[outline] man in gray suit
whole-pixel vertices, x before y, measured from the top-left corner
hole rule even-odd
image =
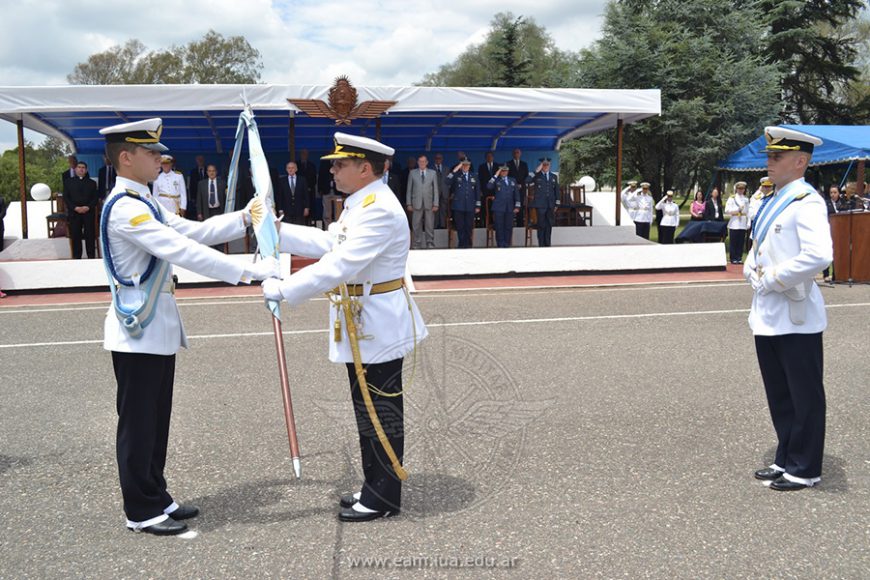
[[[439,209],[439,190],[436,175],[434,171],[427,169],[429,159],[424,155],[420,155],[417,161],[417,168],[409,171],[406,201],[408,211],[412,213],[413,249],[422,249],[425,236],[425,245],[427,249],[434,248],[434,225],[435,215]]]
[[[225,180],[217,175],[217,167],[213,164],[209,164],[206,169],[206,178],[198,181],[197,186],[197,219],[201,221],[222,213],[223,213],[226,199],[226,192],[227,186]]]

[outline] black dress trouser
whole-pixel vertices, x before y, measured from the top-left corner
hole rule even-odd
[[[636,235],[644,239],[649,240],[650,236],[650,228],[651,224],[648,222],[639,222],[635,221]]]
[[[401,508],[401,481],[395,473],[391,463],[378,438],[369,417],[357,378],[353,363],[347,363],[347,367],[359,436],[364,482],[361,492],[360,503],[370,509],[381,511],[393,511]],[[370,391],[371,396],[377,415],[387,437],[400,462],[403,461],[404,435],[403,395],[392,397],[386,397]],[[366,379],[370,385],[385,393],[398,393],[402,391],[402,368],[403,358],[383,363],[364,364]]]
[[[73,211],[68,216],[68,220],[70,235],[72,242],[72,251],[74,260],[82,258],[82,240],[84,239],[87,258],[91,259],[96,257],[95,248],[95,221],[94,214],[90,211],[84,214],[80,214]]]
[[[132,522],[141,522],[161,515],[173,501],[167,490],[167,483],[163,473],[166,460],[175,370],[175,355],[162,355],[112,352],[112,358],[118,387],[117,396],[117,410],[119,418],[117,432],[117,459],[125,513]]]
[[[823,356],[822,333],[810,334],[790,334],[775,336],[755,336],[756,351],[772,420],[778,441],[775,463],[790,475],[803,478],[812,478],[821,476],[825,433],[826,403],[823,382]]]

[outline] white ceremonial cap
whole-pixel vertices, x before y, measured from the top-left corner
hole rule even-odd
[[[765,136],[767,144],[763,152],[803,151],[811,154],[817,145],[821,145],[824,142],[819,138],[800,131],[779,126],[770,126],[765,128]]]
[[[167,147],[159,142],[162,132],[162,119],[158,118],[152,118],[145,120],[115,125],[101,129],[99,133],[106,138],[107,143],[112,143],[123,142],[135,144],[145,148],[161,152],[168,151]]]
[[[360,136],[352,135],[340,132],[334,133],[334,143],[335,147],[333,152],[320,158],[327,160],[353,158],[375,160],[382,160],[393,155],[396,150],[373,139]]]
[[[165,154],[161,155],[161,164],[168,163],[172,163],[174,160],[173,156],[168,154]]]

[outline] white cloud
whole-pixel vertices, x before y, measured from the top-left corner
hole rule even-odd
[[[135,37],[152,50],[200,39],[210,28],[226,36],[242,35],[261,52],[263,64],[262,81],[283,84],[330,84],[336,76],[347,74],[356,85],[409,85],[454,59],[471,44],[482,41],[494,14],[506,11],[533,18],[548,30],[562,50],[577,50],[589,45],[598,36],[604,0],[539,0],[535,2],[508,0],[446,0],[436,3],[423,0],[244,0],[186,0],[148,5],[130,0],[76,0],[0,0],[0,85],[63,85],[75,64],[86,60],[88,56]],[[14,127],[0,121],[0,147],[15,142]]]

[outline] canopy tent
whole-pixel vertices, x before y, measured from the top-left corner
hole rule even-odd
[[[824,142],[814,150],[810,166],[830,165],[870,160],[870,126],[788,125],[782,126],[803,132],[820,138]],[[730,171],[767,171],[766,155],[763,151],[766,144],[765,136],[761,136],[749,144],[728,156],[717,164],[716,169]]]
[[[158,116],[164,118],[164,142],[173,152],[222,153],[232,146],[243,99],[252,104],[266,151],[288,151],[292,137],[294,147],[321,150],[330,148],[336,125],[332,119],[309,117],[287,99],[314,99],[328,101],[330,87],[305,85],[129,85],[119,86],[0,87],[0,118],[12,122],[22,121],[24,127],[65,140],[78,153],[99,153],[105,145],[97,130],[108,125]],[[357,87],[359,103],[371,100],[396,101],[379,119],[357,119],[343,130],[375,137],[377,128],[383,141],[402,151],[510,149],[516,147],[532,150],[558,150],[564,140],[616,127],[619,119],[626,125],[661,113],[660,90],[617,90],[410,87]]]

